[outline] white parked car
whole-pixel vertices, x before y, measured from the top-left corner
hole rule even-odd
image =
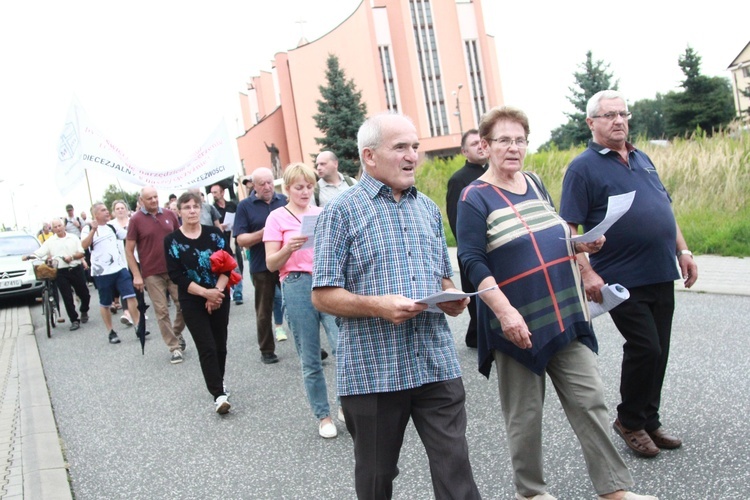
[[[43,281],[38,281],[35,277],[32,260],[22,261],[20,257],[33,253],[40,247],[40,243],[35,236],[20,232],[0,232],[0,298],[8,297],[37,296],[41,294],[44,285]]]

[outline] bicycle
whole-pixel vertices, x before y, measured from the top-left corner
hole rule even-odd
[[[46,263],[33,256],[28,257],[40,262],[34,264],[34,270],[36,279],[44,282],[44,286],[42,294],[42,304],[43,310],[42,312],[45,318],[47,338],[51,338],[51,329],[56,327],[57,322],[61,319],[58,291],[55,284],[55,280],[57,273],[57,264],[56,259],[49,259]]]

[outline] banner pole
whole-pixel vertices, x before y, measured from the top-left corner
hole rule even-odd
[[[90,205],[88,206],[93,206],[93,201],[91,193],[90,184],[88,174],[88,170],[86,169],[84,169],[89,197],[90,201]]]
[[[120,182],[120,179],[116,177],[115,179],[120,190],[122,199],[123,199],[128,207],[129,210],[130,208],[130,196],[126,192],[122,186]]]

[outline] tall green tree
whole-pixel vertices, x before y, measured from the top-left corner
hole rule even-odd
[[[578,66],[579,70],[574,73],[575,85],[568,88],[571,94],[567,99],[573,106],[576,111],[564,114],[568,117],[568,122],[553,130],[549,141],[539,148],[545,150],[549,149],[554,142],[560,150],[586,143],[591,136],[590,131],[585,121],[587,102],[593,95],[602,90],[612,89],[617,91],[618,81],[612,81],[613,76],[609,69],[609,65],[600,60],[593,61],[592,52],[588,50],[585,62]]]
[[[655,99],[645,99],[639,100],[629,106],[632,116],[629,122],[629,134],[632,139],[639,137],[649,139],[661,139],[665,137],[664,96],[657,92]]]
[[[709,77],[701,74],[700,70],[701,58],[689,45],[683,54],[678,58],[678,63],[685,77],[681,85],[683,90],[678,92],[674,91],[668,93],[665,97],[664,110],[666,122],[666,134],[671,137],[690,134],[699,128],[709,134],[725,126],[734,118],[735,114],[731,85],[727,78],[719,77]]]
[[[322,99],[317,100],[318,113],[313,116],[317,127],[325,136],[315,139],[316,143],[321,146],[321,150],[329,150],[335,153],[339,159],[339,170],[351,176],[357,175],[360,168],[357,140],[357,131],[364,121],[367,112],[365,103],[361,101],[362,93],[357,90],[353,78],[347,81],[344,70],[340,67],[338,57],[333,54],[328,54],[326,74],[327,86],[318,86]]]
[[[131,210],[134,210],[139,196],[139,192],[135,192],[129,193],[114,184],[110,184],[103,193],[102,201],[106,206],[107,208],[111,210],[113,201],[120,199],[124,200],[128,205]]]

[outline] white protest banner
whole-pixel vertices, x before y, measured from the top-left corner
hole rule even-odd
[[[79,160],[82,147],[80,139],[80,122],[86,123],[87,120],[85,116],[81,116],[83,111],[74,98],[69,108],[66,118],[66,122],[58,142],[58,163],[55,176],[57,185],[60,193],[64,195],[69,193],[81,180],[84,175],[84,169]]]
[[[166,170],[147,169],[134,164],[121,149],[95,129],[88,121],[84,111],[75,99],[71,105],[58,149],[58,170],[57,175],[58,187],[63,195],[70,191],[83,174],[84,169],[101,172],[137,185],[151,185],[158,189],[185,189],[190,187],[207,185],[234,175],[239,169],[233,149],[234,145],[229,139],[227,130],[223,121],[200,147],[182,165]]]

